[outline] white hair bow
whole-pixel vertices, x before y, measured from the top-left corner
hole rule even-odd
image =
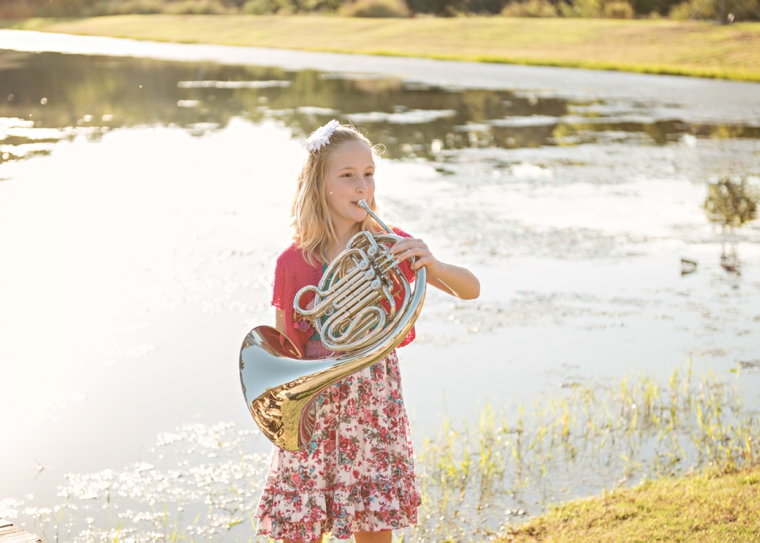
[[[311,152],[315,152],[330,143],[330,139],[336,128],[340,127],[340,122],[334,119],[316,130],[305,140],[303,144],[307,151]]]

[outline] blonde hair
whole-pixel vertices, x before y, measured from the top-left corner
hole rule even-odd
[[[316,260],[324,264],[330,263],[330,250],[338,241],[325,195],[325,180],[329,167],[329,158],[333,151],[343,144],[350,141],[360,141],[367,144],[376,156],[382,152],[380,147],[374,145],[352,125],[342,125],[337,127],[331,136],[328,144],[315,151],[309,152],[298,178],[297,188],[291,211],[293,241],[302,251],[307,262],[313,266]],[[366,218],[360,223],[357,231],[366,230],[373,232],[380,230],[379,224],[368,214]],[[367,202],[370,208],[377,213],[374,195],[372,200]]]

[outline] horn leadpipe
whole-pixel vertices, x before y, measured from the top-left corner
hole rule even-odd
[[[393,235],[396,235],[394,231],[385,223],[382,221],[374,211],[370,209],[365,199],[362,199],[357,202],[358,206],[363,208],[375,221],[389,233]]]

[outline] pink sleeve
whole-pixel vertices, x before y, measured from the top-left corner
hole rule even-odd
[[[277,259],[275,266],[274,275],[272,283],[272,294],[271,305],[279,309],[284,310],[287,305],[285,298],[286,285],[287,281],[286,276],[284,260],[284,254],[280,254]]]
[[[411,266],[408,260],[404,260],[399,266],[406,279],[409,283],[413,282],[415,278],[415,272],[411,268]],[[392,227],[393,231],[398,235],[405,238],[412,237],[411,235],[401,229],[397,227]]]
[[[399,266],[402,272],[409,283],[413,282],[415,278],[415,273],[411,268],[411,266],[408,260],[404,260]],[[414,326],[409,333],[399,345],[399,347],[404,347],[414,341],[416,334]],[[396,234],[402,237],[413,237],[409,234],[398,227],[392,227],[392,228]]]
[[[296,293],[303,287],[309,284],[317,284],[319,280],[321,269],[307,264],[303,259],[301,251],[293,243],[277,257],[272,284],[272,294],[271,305],[284,312],[285,322],[285,334],[303,354],[304,346],[313,333],[311,329],[303,331],[294,326],[296,321],[293,304]],[[306,296],[303,303],[308,303],[308,296]]]

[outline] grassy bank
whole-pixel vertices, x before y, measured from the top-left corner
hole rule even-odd
[[[720,26],[706,22],[658,20],[543,19],[492,17],[388,19],[363,19],[328,16],[278,16],[126,15],[72,20],[53,20],[35,19],[5,23],[0,26],[87,35],[98,35],[171,42],[221,44],[349,53],[568,67],[760,81],[760,22]]]
[[[570,502],[528,522],[516,529],[502,541],[695,541],[756,541],[760,530],[760,467],[718,476],[699,475],[681,479],[666,479],[648,482],[634,488],[606,493],[602,496]]]

